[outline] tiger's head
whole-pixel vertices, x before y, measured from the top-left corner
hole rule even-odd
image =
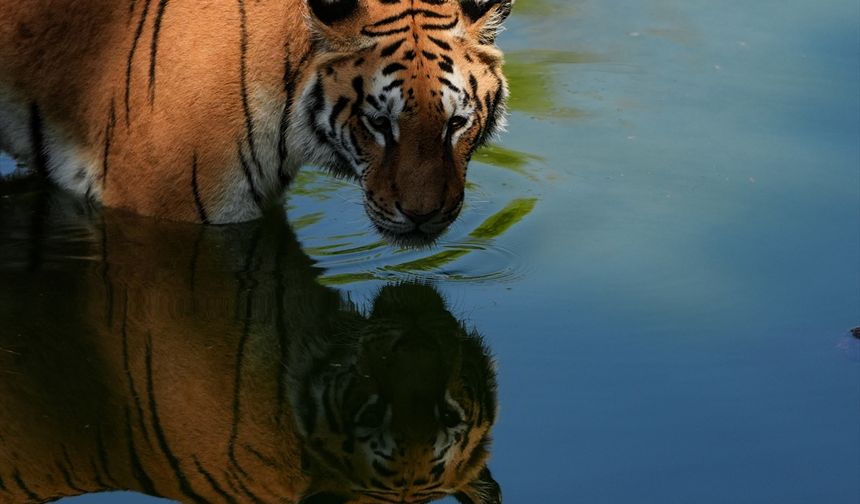
[[[316,60],[314,73],[304,86],[296,123],[311,135],[305,140],[307,158],[338,173],[359,179],[364,193],[364,207],[377,230],[400,244],[424,244],[433,241],[454,221],[463,207],[467,165],[474,151],[503,127],[508,87],[502,72],[502,53],[494,44],[502,23],[511,11],[513,0],[308,0],[310,25],[316,34],[321,56]]]
[[[424,503],[450,495],[468,504],[500,504],[501,492],[486,466],[491,429],[496,417],[496,385],[492,362],[479,336],[466,330],[447,310],[437,291],[423,285],[401,285],[383,288],[376,300],[371,315],[360,324],[340,326],[341,335],[309,353],[315,356],[305,366],[307,376],[299,377],[292,399],[304,447],[304,463],[313,483],[301,504],[339,503],[343,504]]]

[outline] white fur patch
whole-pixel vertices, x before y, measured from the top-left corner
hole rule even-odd
[[[46,162],[46,168],[49,176],[55,183],[79,195],[89,195],[95,198],[100,198],[101,183],[97,180],[101,164],[99,155],[94,151],[82,147],[70,135],[50,124],[42,114],[40,118],[42,150],[41,154]],[[33,120],[31,106],[28,101],[8,91],[0,90],[0,148],[28,166],[32,170],[36,168],[37,156],[33,142]]]

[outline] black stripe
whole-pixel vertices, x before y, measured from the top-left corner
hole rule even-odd
[[[441,70],[442,70],[447,73],[453,73],[453,66],[449,63],[445,61],[439,61],[438,64]]]
[[[464,451],[467,447],[469,443],[470,439],[470,435],[473,429],[473,427],[469,427],[466,431],[462,433],[462,439],[459,445],[459,450]],[[480,413],[479,416],[483,416]]]
[[[241,141],[237,141],[237,153],[243,173],[249,186],[249,191],[251,194],[254,201],[258,208],[262,205],[262,197],[257,189],[249,166],[243,154]]]
[[[301,57],[294,69],[289,57],[289,46],[285,46],[284,75],[285,104],[280,123],[279,138],[279,148],[280,164],[278,172],[278,176],[282,187],[286,187],[290,183],[289,176],[285,171],[286,165],[288,160],[287,141],[286,135],[289,128],[290,120],[295,97],[295,91],[299,75],[305,67],[311,55],[315,50],[317,42],[313,40],[308,48]]]
[[[161,424],[154,392],[154,384],[152,364],[152,346],[151,335],[148,335],[145,348],[145,362],[147,385],[147,391],[150,415],[154,432],[160,448],[166,458],[178,481],[180,489],[185,496],[195,503],[203,504],[207,504],[208,501],[194,491],[181,468],[179,461],[168,445],[164,431]]]
[[[405,60],[410,61],[414,59],[416,55],[415,51],[413,50],[409,50],[404,53],[403,58]]]
[[[425,50],[422,50],[422,53],[424,57],[430,60],[436,60],[438,56],[436,54],[429,52]]]
[[[101,239],[100,276],[104,285],[105,291],[106,304],[105,311],[107,327],[112,329],[114,310],[114,295],[113,286],[110,275],[110,271],[109,250],[107,244],[107,233],[104,215],[103,213],[98,227],[101,234]]]
[[[127,323],[128,317],[128,293],[126,289],[124,292],[124,298],[123,315],[120,329],[122,341],[124,370],[128,379],[129,391],[133,399],[139,423],[140,423],[140,430],[149,446],[152,445],[145,423],[145,418],[140,400],[130,368],[129,357]]]
[[[363,28],[361,32],[364,35],[372,37],[382,37],[390,35],[399,33],[403,33],[409,31],[409,26],[404,26],[404,27],[392,29],[384,31],[374,31],[367,28]]]
[[[266,504],[266,502],[261,499],[249,490],[242,481],[241,479],[234,477],[239,487],[238,491],[236,490],[235,485],[233,485],[230,479],[230,475],[228,473],[228,483],[235,491],[240,492],[244,494],[251,499],[249,500],[255,504]],[[243,498],[242,503],[249,502],[249,501]]]
[[[365,97],[364,88],[364,83],[363,78],[359,75],[352,80],[352,84],[353,88],[356,93],[356,100],[353,104],[352,109],[352,115],[361,115],[361,108],[364,102]]]
[[[103,191],[106,186],[109,169],[109,156],[116,119],[115,106],[115,102],[112,97],[108,117],[108,122],[105,129],[105,137],[103,157],[102,178],[102,187]]]
[[[191,456],[198,472],[203,475],[203,476],[217,494],[230,504],[238,504],[238,501],[232,496],[227,493],[217,482],[210,473],[203,468],[196,456]]]
[[[4,491],[8,493],[10,493],[7,488],[3,479],[2,474],[1,472],[0,475],[0,491]]]
[[[193,155],[192,164],[192,189],[193,197],[198,216],[200,221],[205,224],[209,224],[209,219],[202,200],[200,193],[197,174],[198,170],[196,151]]]
[[[111,474],[109,469],[110,465],[108,461],[107,451],[104,442],[101,428],[99,426],[96,439],[98,458],[105,475],[114,488],[120,487],[119,486],[115,479]],[[96,475],[100,475],[100,471],[96,471]],[[105,487],[109,485],[99,482]],[[95,469],[95,464],[93,464],[93,465]]]
[[[126,434],[127,438],[130,461],[132,468],[133,475],[140,485],[140,490],[149,495],[159,495],[151,479],[146,472],[141,463],[134,441],[129,408],[125,407],[126,421]]]
[[[314,131],[321,143],[328,143],[328,140],[323,132],[320,131],[316,121],[316,115],[323,109],[325,100],[321,77],[319,74],[315,83],[310,93],[311,97],[309,106],[305,109],[306,111],[307,126]]]
[[[63,462],[57,462],[57,465],[63,475],[64,480],[68,487],[73,490],[84,494],[86,491],[75,485],[71,474],[69,470],[70,467],[74,467],[65,444],[61,444],[61,447],[63,455]]]
[[[386,57],[390,56],[405,42],[405,38],[402,38],[388,45],[381,50],[380,55],[382,57]]]
[[[296,76],[293,70],[292,64],[289,57],[289,43],[284,47],[284,69],[283,82],[285,98],[285,102],[279,124],[278,145],[279,160],[278,175],[282,189],[290,183],[289,177],[285,170],[288,161],[287,134],[290,122],[290,115],[294,98]]]
[[[60,471],[63,477],[64,482],[69,489],[80,494],[86,493],[87,491],[80,488],[75,485],[72,479],[71,474],[68,469],[64,464],[58,462],[56,465]]]
[[[367,102],[374,108],[381,111],[383,109],[382,108],[378,100],[372,95],[368,94],[366,97]]]
[[[233,483],[231,475],[226,471],[224,471],[224,481],[225,479],[227,485],[233,493],[238,495],[240,492],[240,490],[237,485]]]
[[[282,468],[281,464],[279,464],[274,460],[264,455],[249,444],[245,443],[242,447],[246,450],[259,460],[266,466],[280,471]]]
[[[155,94],[156,63],[160,31],[163,17],[169,0],[159,0],[154,23],[152,41],[151,39],[149,76],[149,96],[150,104],[154,104]]]
[[[250,338],[253,309],[257,283],[253,277],[252,270],[254,260],[261,235],[262,228],[258,227],[255,231],[251,241],[242,271],[237,275],[239,292],[247,292],[245,303],[245,312],[243,316],[243,326],[240,338],[237,345],[235,364],[232,413],[231,430],[228,445],[228,458],[232,465],[245,477],[249,477],[248,473],[241,467],[236,457],[235,450],[239,432],[239,426],[241,419],[241,400],[243,365],[246,346]],[[240,301],[237,292],[236,304],[240,305]],[[239,485],[242,486],[241,479]]]
[[[337,119],[339,115],[346,107],[349,103],[349,99],[346,97],[340,97],[333,107],[329,118],[329,122],[330,128],[334,129]]]
[[[428,35],[428,39],[443,50],[449,51],[451,50],[451,46],[446,42],[434,37]]]
[[[407,17],[413,17],[419,15],[419,14],[430,18],[443,18],[448,16],[426,9],[407,9],[398,14],[390,16],[366,26],[365,28],[376,28],[390,24],[406,18]]]
[[[450,89],[455,92],[458,93],[461,91],[460,88],[455,85],[450,81],[447,79],[443,77],[437,77],[438,81],[443,84]]]
[[[355,152],[357,157],[363,162],[364,155],[363,151],[358,144],[358,141],[354,131],[350,130],[349,133],[349,140]]]
[[[454,28],[459,22],[459,17],[455,17],[455,19],[449,23],[441,24],[421,24],[421,29],[430,31],[441,30],[450,30]]]
[[[247,88],[247,54],[248,42],[247,19],[244,0],[238,0],[240,15],[240,91],[245,121],[247,139],[250,149],[251,158],[260,175],[262,175],[262,166],[259,160],[253,134],[253,122],[249,102]]]
[[[46,177],[49,175],[48,160],[47,153],[45,152],[44,135],[44,128],[41,114],[38,105],[33,101],[30,106],[30,136],[34,168],[39,175]]]
[[[98,466],[97,462],[94,458],[90,457],[90,466],[92,470],[93,477],[100,491],[109,490],[110,487],[102,476],[103,476],[102,470]]]
[[[275,259],[275,318],[275,328],[278,339],[280,357],[280,361],[284,366],[277,366],[277,394],[276,399],[277,403],[276,418],[277,425],[281,427],[290,420],[286,412],[288,400],[287,391],[288,376],[286,371],[289,360],[289,342],[288,337],[285,305],[286,301],[286,275],[284,271],[284,261],[287,254],[287,246],[289,238],[284,228],[280,227],[279,239]]]
[[[431,481],[438,481],[443,473],[444,472],[445,464],[443,461],[433,467],[430,472],[433,477]]]
[[[41,502],[45,500],[42,499],[29,488],[24,482],[19,472],[16,468],[12,475],[13,480],[17,485],[27,496],[31,501]]]
[[[502,87],[500,86],[493,97],[488,93],[486,94],[485,101],[487,109],[487,116],[485,129],[482,137],[482,141],[494,133],[498,122],[498,107],[502,97]]]
[[[472,94],[472,99],[474,102],[478,111],[482,111],[483,107],[479,95],[478,86],[478,82],[474,75],[470,73],[469,76],[469,82]]]
[[[398,71],[405,70],[406,68],[403,64],[395,62],[390,64],[383,68],[382,72],[385,76],[389,75]]]
[[[124,99],[126,115],[126,125],[130,126],[130,85],[133,61],[139,41],[143,31],[148,14],[149,8],[152,0],[145,0],[143,11],[137,26],[127,60],[126,73],[125,92]]]
[[[387,92],[404,84],[404,80],[402,79],[397,79],[382,88],[382,90]]]

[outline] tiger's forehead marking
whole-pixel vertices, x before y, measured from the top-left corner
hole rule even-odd
[[[454,59],[454,40],[465,36],[464,20],[458,3],[441,0],[409,0],[410,8],[403,9],[402,1],[380,0],[384,12],[379,18],[363,27],[362,32],[365,36],[382,39],[371,50],[375,56],[384,59],[394,57],[393,62],[381,66],[372,79],[372,91],[366,98],[368,105],[377,111],[395,117],[402,113],[411,113],[420,107],[428,113],[448,118],[460,113],[470,115],[475,109],[470,103],[478,98],[476,92],[470,97],[469,90],[476,91],[477,85],[467,86],[467,82],[476,83],[474,76],[470,74],[467,78],[459,72]],[[423,4],[433,8],[414,7]]]
[[[379,4],[373,11],[379,13],[379,19],[364,26],[361,31],[362,35],[370,37],[381,37],[407,32],[415,28],[419,28],[423,30],[451,30],[459,24],[460,10],[458,2],[443,0],[379,0]],[[403,10],[403,3],[409,2],[410,7]]]

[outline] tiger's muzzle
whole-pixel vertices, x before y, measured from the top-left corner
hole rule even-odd
[[[386,238],[401,246],[418,247],[430,245],[456,220],[462,210],[464,198],[462,194],[449,204],[443,203],[429,210],[422,210],[413,209],[397,200],[389,206],[378,200],[371,191],[366,191],[364,206],[367,213],[377,230]]]

